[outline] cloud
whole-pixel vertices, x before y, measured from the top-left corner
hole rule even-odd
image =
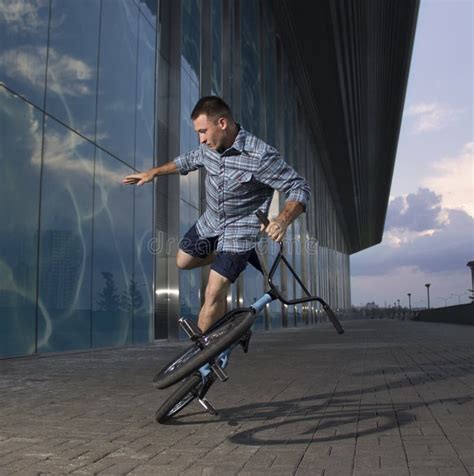
[[[8,29],[9,34],[27,33],[32,34],[37,33],[39,29],[47,27],[47,9],[50,3],[46,0],[3,0],[0,4],[0,24],[3,24],[3,27]]]
[[[442,226],[441,211],[441,201],[442,197],[427,188],[420,188],[417,193],[412,193],[406,196],[400,196],[391,201],[388,208],[387,219],[385,229],[390,230],[396,228],[420,232],[437,229]]]
[[[52,48],[50,48],[48,62],[48,88],[59,94],[65,95],[65,94],[77,96],[91,95],[95,91],[95,75],[92,68],[83,61],[77,59],[65,54],[60,54]],[[92,88],[90,87],[93,79]]]
[[[413,129],[416,134],[442,129],[454,123],[463,111],[449,106],[434,102],[432,103],[417,103],[408,108],[406,112],[406,116],[415,118],[414,119]]]
[[[93,69],[83,61],[65,54],[60,54],[54,48],[49,48],[48,69],[48,88],[60,95],[77,96],[83,96],[95,93],[95,75]],[[42,47],[30,48],[20,48],[8,50],[0,55],[0,61],[10,77],[22,79],[38,89],[44,86],[44,73],[46,53],[46,48]]]
[[[404,267],[413,267],[425,273],[434,273],[457,270],[464,268],[467,262],[474,258],[474,218],[463,210],[443,208],[439,205],[443,197],[427,189],[421,189],[415,194],[411,194],[406,197],[398,197],[390,202],[387,221],[387,226],[382,243],[353,257],[351,261],[351,271],[353,276],[382,276]],[[421,213],[418,220],[417,213]]]
[[[46,54],[46,48],[38,47],[33,50],[29,48],[19,48],[8,50],[4,52],[0,55],[0,62],[3,66],[3,70],[8,73],[8,77],[24,80],[36,88],[44,87],[44,81]]]
[[[470,142],[466,144],[458,155],[441,159],[433,164],[431,174],[422,181],[423,186],[436,190],[442,195],[442,206],[445,208],[454,208],[461,209],[468,213],[470,216],[474,217],[474,142]]]

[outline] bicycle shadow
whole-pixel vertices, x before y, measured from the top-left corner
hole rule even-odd
[[[417,408],[439,402],[439,400],[430,401],[406,402],[395,406],[391,403],[379,404],[361,404],[357,400],[338,401],[337,406],[344,404],[344,409],[328,409],[332,404],[309,409],[304,407],[304,414],[298,414],[298,411],[294,412],[282,421],[272,422],[267,421],[261,425],[238,432],[228,438],[231,442],[243,445],[290,445],[341,441],[375,434],[380,435],[384,433],[411,423],[415,420],[412,412]],[[299,433],[295,432],[289,436],[287,432],[283,431],[283,437],[278,437],[278,432],[286,426],[291,427],[303,422],[308,429]],[[445,404],[455,402],[462,404],[472,401],[474,398],[470,396],[444,399]],[[352,426],[356,424],[356,428],[348,431],[340,431],[340,428],[346,425]],[[264,435],[271,431],[276,433],[273,438]],[[232,408],[231,413],[239,410]],[[275,418],[281,420],[281,414]],[[311,421],[315,421],[313,425],[308,425]],[[371,422],[370,427],[365,427]],[[328,434],[330,429],[332,434]]]
[[[379,392],[386,392],[391,389],[398,390],[424,384],[419,378],[424,378],[431,384],[454,376],[452,374],[427,378],[426,373],[418,372],[418,375],[361,388],[309,395],[302,398],[233,406],[219,409],[219,421],[227,421],[228,425],[237,427],[255,424],[249,428],[243,429],[229,436],[229,441],[242,445],[290,445],[341,441],[347,439],[386,432],[411,423],[415,420],[414,410],[441,403],[457,403],[461,405],[472,402],[474,397],[470,395],[440,399],[411,401],[388,401],[380,403],[361,403],[361,397]],[[208,417],[202,410],[177,416],[167,424],[174,425],[191,425],[216,423],[215,417]],[[391,369],[370,370],[370,375],[387,375],[396,373]],[[467,362],[460,362],[455,373],[456,378],[469,372],[461,366]],[[341,431],[346,426],[350,426],[351,430]],[[283,437],[277,437],[281,429]],[[456,364],[451,361],[450,365]]]

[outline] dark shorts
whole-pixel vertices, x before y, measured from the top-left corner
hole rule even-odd
[[[218,237],[201,238],[197,232],[196,225],[193,225],[184,236],[179,244],[179,248],[186,253],[194,257],[205,258],[215,251],[215,258],[210,268],[226,278],[233,283],[249,263],[260,272],[262,271],[255,249],[240,253],[228,252],[216,252]]]

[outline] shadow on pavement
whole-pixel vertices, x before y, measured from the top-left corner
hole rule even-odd
[[[463,405],[472,401],[474,397],[470,395],[442,399],[395,402],[365,404],[360,402],[361,396],[401,389],[425,383],[432,383],[445,380],[453,375],[438,375],[434,377],[420,371],[416,375],[406,376],[402,379],[368,387],[331,393],[316,394],[298,399],[276,401],[244,405],[219,409],[219,420],[228,422],[229,426],[252,426],[229,436],[229,442],[246,445],[294,445],[313,442],[331,442],[375,434],[401,427],[416,420],[411,412],[418,408],[424,408],[441,403],[455,403]],[[190,425],[215,423],[216,419],[200,411],[181,415],[170,421],[168,425]],[[386,375],[390,373],[383,369],[369,371],[371,374]],[[457,368],[456,377],[462,370],[462,366]]]

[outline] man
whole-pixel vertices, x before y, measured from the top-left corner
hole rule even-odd
[[[283,209],[276,219],[272,219],[265,230],[273,241],[281,241],[289,225],[305,210],[310,194],[310,186],[280,156],[278,151],[244,129],[234,121],[229,107],[220,97],[208,96],[200,99],[193,110],[191,117],[201,145],[198,149],[188,152],[161,166],[142,173],[127,176],[122,183],[141,185],[151,181],[157,176],[175,173],[186,174],[203,166],[206,170],[206,211],[186,234],[180,243],[177,255],[177,266],[181,269],[188,269],[211,264],[204,302],[199,315],[198,325],[203,332],[225,312],[228,287],[245,268],[248,262],[260,269],[255,250],[260,223],[254,212],[261,209],[266,215],[275,189],[288,195]]]

